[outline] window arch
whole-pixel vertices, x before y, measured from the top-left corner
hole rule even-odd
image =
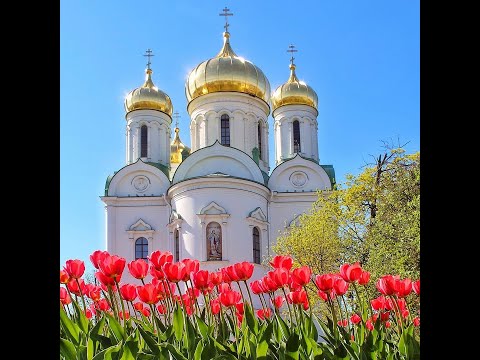
[[[230,146],[230,131],[229,120],[229,116],[225,114],[224,113],[221,117],[221,144],[225,146]]]
[[[253,262],[258,264],[262,263],[260,261],[260,233],[258,227],[253,227],[253,236],[252,234],[253,242]]]
[[[298,153],[301,152],[300,141],[300,127],[299,122],[300,121],[297,120],[293,121],[293,143],[294,153]]]
[[[148,240],[144,237],[139,237],[135,242],[135,260],[139,259],[143,259],[148,261]]]
[[[147,157],[148,139],[148,128],[146,125],[142,125],[141,128],[141,153],[140,157]]]
[[[180,260],[180,253],[179,234],[179,230],[177,229],[175,229],[174,234],[174,261],[177,262]]]
[[[259,120],[258,125],[258,132],[257,130],[258,136],[258,143],[259,155],[259,159],[262,159],[262,134],[261,130],[262,126],[261,127],[261,123]]]
[[[222,260],[222,232],[221,225],[216,222],[209,222],[206,228],[207,252],[207,260]]]

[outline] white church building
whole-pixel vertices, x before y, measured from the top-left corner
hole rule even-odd
[[[127,94],[124,102],[126,114],[126,165],[108,177],[105,186],[105,192],[101,199],[106,204],[106,248],[109,252],[126,258],[127,262],[146,257],[154,250],[171,251],[176,262],[185,258],[199,259],[201,268],[213,271],[237,262],[248,261],[256,264],[253,279],[261,278],[268,269],[261,265],[263,258],[273,254],[271,248],[279,235],[302,213],[308,211],[317,197],[317,190],[331,189],[335,181],[333,165],[320,165],[317,138],[318,99],[315,90],[297,78],[292,56],[288,80],[271,93],[268,80],[262,70],[249,61],[236,55],[231,46],[227,22],[223,36],[223,45],[217,55],[201,63],[190,72],[185,85],[188,113],[190,117],[190,148],[180,140],[178,124],[171,133],[173,106],[169,96],[153,84],[150,59],[147,63],[145,83]],[[269,162],[269,140],[270,126],[272,126],[275,156],[274,167]],[[134,281],[126,270],[122,281]],[[274,119],[269,123],[270,113]]]

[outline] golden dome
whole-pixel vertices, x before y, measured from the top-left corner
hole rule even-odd
[[[223,34],[224,42],[222,49],[215,57],[201,63],[192,70],[189,75],[185,86],[185,90],[188,102],[202,95],[218,92],[239,92],[249,94],[261,99],[268,104],[270,93],[270,85],[268,80],[260,68],[259,68],[249,61],[237,56],[231,48],[229,40],[230,34],[226,30]]]
[[[291,104],[308,105],[318,110],[318,100],[316,92],[308,85],[302,81],[299,81],[295,73],[296,66],[292,62],[289,67],[291,71],[290,76],[287,82],[277,88],[271,97],[272,111],[283,105],[293,105]]]
[[[173,163],[181,163],[183,159],[182,156],[182,151],[186,149],[190,154],[190,148],[181,142],[180,138],[179,137],[179,132],[180,130],[177,126],[174,131],[175,131],[175,136],[171,143],[171,151],[170,162]]]
[[[169,96],[155,86],[151,78],[152,70],[148,67],[146,71],[145,83],[140,87],[135,89],[128,93],[124,101],[124,105],[126,112],[143,109],[153,110],[157,110],[171,116],[173,109],[171,100]]]

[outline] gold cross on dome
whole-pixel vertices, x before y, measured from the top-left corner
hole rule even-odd
[[[292,54],[290,61],[293,66],[293,61],[295,58],[293,57],[293,53],[296,52],[297,52],[299,51],[295,49],[295,45],[291,44],[288,46],[289,48],[290,49],[286,51],[289,52]]]
[[[229,27],[228,20],[228,16],[233,16],[233,13],[229,13],[230,9],[229,10],[226,6],[222,11],[224,12],[223,14],[219,14],[219,16],[225,16],[225,23],[224,27],[226,32],[228,32],[228,25]]]
[[[173,117],[175,118],[176,122],[176,128],[178,128],[178,124],[179,124],[178,120],[180,117],[179,113],[178,112],[174,112]]]
[[[146,52],[146,54],[142,56],[148,57],[147,68],[150,69],[150,67],[151,63],[150,58],[154,56],[153,53],[154,52],[150,49],[147,49]]]

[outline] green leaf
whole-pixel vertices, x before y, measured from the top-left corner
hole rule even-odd
[[[62,338],[60,338],[60,352],[66,359],[67,360],[76,360],[76,351],[75,347],[72,342]]]
[[[177,305],[176,309],[174,310],[173,321],[174,331],[176,340],[179,341],[181,340],[184,328],[184,317],[182,309]]]
[[[92,360],[95,352],[94,340],[90,337],[87,338],[87,343],[86,354],[87,360]]]
[[[209,328],[208,327],[202,319],[196,315],[195,314],[196,320],[200,334],[204,340],[208,339],[209,332]]]
[[[284,338],[286,339],[290,337],[290,332],[285,322],[281,317],[282,316],[276,316],[275,318],[277,319],[278,323],[279,324],[283,334]]]
[[[177,360],[188,360],[178,349],[171,344],[169,343],[164,343],[166,344],[161,344],[167,347],[169,351],[174,357]]]
[[[249,303],[244,303],[244,312],[247,324],[250,330],[255,336],[258,335],[258,322],[255,317],[253,313],[253,311]]]
[[[104,355],[104,360],[117,360],[117,356],[116,356],[111,355],[119,352],[122,351],[123,344],[121,343],[123,342],[119,342],[118,344],[107,349],[107,350]]]
[[[202,351],[203,349],[203,345],[202,341],[199,341],[196,347],[196,349],[194,355],[194,360],[201,360]]]
[[[137,353],[137,360],[156,360],[160,359],[158,357],[154,355],[141,352]],[[161,358],[162,359],[167,359],[168,357],[168,351],[167,353],[167,357]]]
[[[142,337],[145,341],[152,352],[156,355],[158,355],[160,351],[159,349],[159,345],[153,338],[153,337],[148,334],[147,333],[141,326],[136,327],[139,331]]]
[[[65,331],[65,332],[71,341],[75,346],[79,346],[79,335],[80,329],[77,324],[74,323],[68,316],[65,311],[61,308],[60,311],[60,317],[61,323]]]
[[[294,360],[298,360],[299,358],[299,353],[300,339],[298,334],[294,332],[290,335],[286,344],[285,359]]]
[[[101,321],[98,321],[94,327],[90,330],[89,335],[93,340],[97,340],[96,337],[99,333],[102,328],[103,330],[103,327],[105,322],[105,318],[103,315],[100,320]]]
[[[104,314],[107,318],[109,327],[112,331],[114,335],[117,340],[117,342],[119,342],[126,339],[126,337],[124,329],[120,324],[114,317],[109,314],[105,312]]]
[[[77,311],[77,323],[79,327],[84,333],[88,333],[88,320],[85,315],[83,311],[82,311],[77,303],[78,302],[72,301],[72,303],[75,307]]]
[[[259,342],[256,348],[256,357],[260,359],[260,358],[265,357],[268,351],[268,345],[267,341],[263,340],[260,342]]]

